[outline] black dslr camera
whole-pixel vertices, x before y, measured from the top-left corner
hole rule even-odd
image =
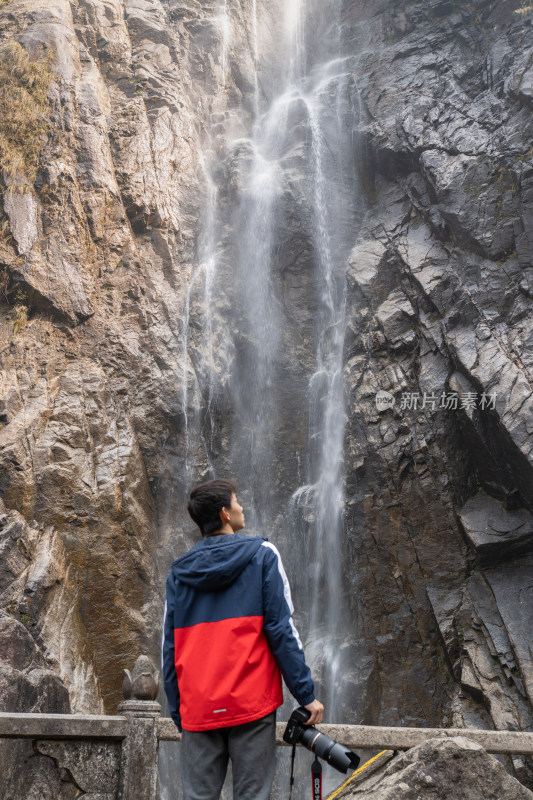
[[[355,753],[336,742],[325,734],[321,733],[313,726],[305,725],[311,714],[305,707],[299,707],[292,712],[283,735],[284,742],[294,745],[300,743],[316,755],[341,772],[346,774],[348,769],[356,769],[360,761],[359,757]]]

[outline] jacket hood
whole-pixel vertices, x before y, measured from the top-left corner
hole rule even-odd
[[[179,581],[201,591],[212,591],[224,588],[235,581],[262,545],[264,539],[257,537],[248,537],[237,534],[224,534],[205,538],[199,542],[187,553],[172,563],[172,572]]]

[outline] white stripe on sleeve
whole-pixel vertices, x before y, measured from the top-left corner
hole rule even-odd
[[[294,611],[289,582],[281,560],[280,554],[277,548],[271,543],[265,540],[262,545],[271,549],[276,554],[278,567],[282,579],[284,590],[284,596],[289,608],[291,629],[300,649],[303,650],[303,646],[297,630],[292,619],[292,615]]]

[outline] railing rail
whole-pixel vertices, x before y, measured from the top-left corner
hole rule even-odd
[[[329,724],[322,724],[316,728],[342,744],[355,749],[378,749],[405,750],[418,745],[429,739],[465,736],[479,744],[489,753],[533,755],[533,732],[506,731],[454,728],[414,728]],[[122,716],[45,714],[41,713],[10,713],[0,712],[0,738],[39,739],[97,739],[124,740],[128,734],[128,719]],[[156,733],[158,741],[177,741],[179,734],[172,720],[167,718],[158,718],[156,725]],[[285,724],[277,723],[277,745],[285,745],[282,736]]]
[[[412,728],[327,724],[318,726],[318,729],[344,745],[354,749],[369,749],[406,750],[421,744],[430,739],[463,736],[476,742],[488,752],[494,754],[510,754],[533,755],[533,733],[526,732],[449,728]],[[284,728],[284,725],[278,725],[278,742]]]
[[[7,738],[34,739],[39,738],[67,740],[89,738],[123,740],[128,734],[128,721],[125,717],[119,716],[30,713],[12,713],[0,712],[0,738]]]
[[[125,686],[126,700],[120,704],[118,716],[0,712],[0,739],[33,740],[34,750],[54,759],[59,767],[66,769],[77,786],[90,795],[100,794],[120,800],[156,800],[158,750],[160,741],[176,741],[179,735],[173,720],[160,717],[161,707],[154,700],[158,690],[155,672],[146,657],[139,657],[131,676],[128,671]],[[533,732],[466,729],[416,728],[324,724],[317,728],[344,745],[356,750],[405,750],[423,743],[429,739],[463,736],[473,740],[490,753],[533,756]],[[277,723],[277,744],[284,745],[282,737],[285,723]]]

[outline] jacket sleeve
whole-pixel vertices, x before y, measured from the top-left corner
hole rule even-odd
[[[288,580],[278,551],[269,541],[262,544],[265,549],[263,564],[263,629],[287,687],[300,705],[307,705],[315,699],[313,682],[309,668],[306,664],[302,644],[292,618],[293,607]]]
[[[181,722],[181,717],[179,712],[180,700],[175,663],[174,622],[175,593],[173,576],[170,574],[167,581],[166,588],[166,599],[163,626],[162,655],[162,667],[164,686],[169,706],[170,714],[177,727],[182,731]]]

